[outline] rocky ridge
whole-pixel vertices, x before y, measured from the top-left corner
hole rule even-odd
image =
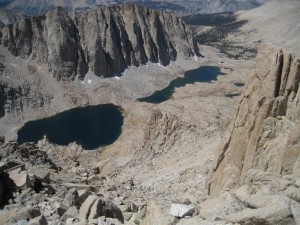
[[[159,63],[165,66],[172,61],[176,60],[178,55],[182,54],[187,57],[196,56],[200,55],[199,50],[189,28],[181,20],[171,13],[156,11],[143,7],[130,4],[99,8],[88,12],[69,14],[60,7],[55,8],[51,10],[44,16],[22,19],[11,25],[7,25],[2,29],[1,42],[14,56],[19,56],[25,59],[35,60],[36,63],[43,63],[48,65],[49,69],[58,80],[73,80],[77,76],[80,80],[85,76],[89,69],[98,76],[113,76],[123,72],[125,68],[132,65],[137,66],[151,62]]]
[[[299,119],[299,88],[300,74],[299,59],[290,53],[268,46],[259,54],[255,71],[247,84],[235,119],[233,128],[225,136],[216,156],[206,182],[208,194],[214,196],[221,195],[225,192],[233,192],[241,201],[248,202],[250,209],[244,209],[240,212],[231,213],[224,217],[233,222],[244,223],[251,221],[255,224],[262,220],[267,224],[294,224],[299,222],[299,177]],[[266,199],[273,199],[278,205],[276,210]],[[265,209],[270,215],[263,214]]]
[[[166,0],[162,1],[158,0],[143,0],[142,2],[138,0],[92,0],[94,1],[86,0],[75,0],[71,1],[59,0],[27,0],[25,4],[23,0],[3,0],[0,6],[16,12],[31,16],[34,15],[40,15],[44,13],[50,9],[57,6],[61,6],[65,9],[69,11],[75,11],[88,10],[95,7],[102,5],[108,5],[124,3],[128,2],[140,4],[153,8],[175,11],[178,13],[184,13],[184,14],[197,12],[201,13],[205,13],[228,12],[226,11],[234,12],[240,10],[246,10],[257,7],[270,0],[200,0],[202,1],[194,0],[185,1],[181,0]]]
[[[217,194],[222,191],[232,189],[246,184],[255,186],[256,180],[262,177],[270,177],[265,181],[265,185],[270,185],[270,180],[282,177],[288,177],[299,176],[300,172],[299,167],[299,135],[297,131],[299,126],[299,108],[298,104],[299,100],[300,62],[298,58],[291,54],[281,51],[278,54],[268,47],[258,58],[260,62],[247,85],[237,113],[233,129],[225,139],[216,158],[213,169],[211,172],[211,180],[208,184],[208,189],[210,194]],[[270,65],[268,68],[262,65]]]

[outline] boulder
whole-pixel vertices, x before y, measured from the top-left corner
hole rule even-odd
[[[128,221],[132,218],[133,214],[134,213],[129,212],[125,212],[123,213],[124,219],[124,221]]]
[[[74,206],[72,207],[70,207],[64,214],[62,218],[62,220],[67,220],[69,218],[77,218],[79,217],[79,213],[76,207]]]
[[[122,222],[122,223],[124,222],[124,218],[122,213],[118,206],[111,201],[107,199],[103,198],[98,198],[93,205],[90,211],[89,217],[88,218],[89,220],[99,218],[97,217],[103,216],[111,218],[115,218]]]
[[[103,198],[102,197],[102,201],[106,203],[105,204],[101,209],[102,210],[100,216],[103,216],[111,218],[115,218],[124,223],[124,218],[122,212],[118,206],[111,201],[107,199]]]
[[[123,204],[122,200],[118,197],[116,197],[115,196],[114,201],[117,205],[122,205]]]
[[[186,216],[191,216],[195,211],[195,207],[193,205],[177,204],[172,204],[171,208],[170,209],[170,214],[176,217],[181,218],[185,217]]]
[[[165,204],[153,202],[149,202],[147,205],[144,217],[142,214],[141,218],[136,218],[138,217],[134,216],[130,219],[130,222],[134,222],[135,223],[140,221],[140,225],[157,225],[176,224],[174,223],[178,220],[175,217],[169,214],[169,206]]]
[[[58,215],[61,216],[68,210],[69,207],[70,206],[63,203],[61,203],[57,201],[55,201],[52,206],[55,210]]]
[[[78,207],[82,207],[81,206],[91,194],[91,192],[87,190],[79,190],[78,192],[77,190],[78,196],[76,202],[76,204],[74,204]]]
[[[17,203],[22,202],[22,201],[30,196],[30,194],[33,190],[32,188],[28,188],[28,189],[22,191],[22,192],[19,196],[14,199],[15,202]]]
[[[275,196],[254,196],[250,198],[248,204],[252,208],[247,208],[241,211],[234,213],[228,214],[230,215],[225,216],[225,219],[232,222],[243,224],[265,224],[270,225],[274,224],[283,225],[294,225],[295,221],[293,217],[293,214],[290,208],[291,201],[290,203],[290,199],[284,196],[279,196],[273,195]]]
[[[93,205],[98,198],[98,197],[94,195],[90,195],[84,202],[81,206],[80,208],[79,215],[79,220],[81,221],[85,221],[87,220],[90,213],[90,211]]]
[[[27,225],[48,225],[46,218],[42,215],[42,216],[37,217],[29,221]]]
[[[102,201],[102,199],[98,198],[95,202],[91,208],[90,213],[88,218],[89,220],[96,219],[100,216],[101,212],[101,208],[105,206],[105,202]]]
[[[209,198],[199,204],[200,209],[199,211],[199,215],[203,218],[207,220],[214,220],[217,218],[223,218],[228,214],[237,212],[245,208],[245,205],[241,202],[237,200],[239,199],[235,197],[228,193],[224,193],[222,196],[211,198]]]
[[[69,205],[70,206],[76,205],[75,204],[78,198],[78,193],[76,189],[77,188],[73,188],[69,190],[64,199],[64,203]]]
[[[19,173],[18,173],[14,171],[12,171],[9,175],[10,179],[13,180],[13,181],[16,186],[17,187],[21,189],[26,189],[30,187],[31,185],[30,179],[28,174],[26,172],[22,171]]]
[[[48,166],[42,165],[38,166],[37,166],[29,170],[28,169],[28,173],[32,173],[37,179],[38,180],[42,182],[49,183],[50,183],[50,174],[51,176],[50,171],[51,171]]]
[[[300,224],[300,207],[299,205],[297,206],[291,206],[291,210],[293,214],[293,216],[295,220],[296,224]]]

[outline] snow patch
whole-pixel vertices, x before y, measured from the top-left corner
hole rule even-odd
[[[194,58],[196,62],[198,61],[198,57],[195,55],[194,54]]]
[[[88,79],[88,84],[91,84],[92,82],[92,80]]]
[[[157,63],[158,66],[163,68],[167,68],[166,67],[159,63]]]
[[[114,78],[118,80],[120,80],[120,77],[116,76]]]

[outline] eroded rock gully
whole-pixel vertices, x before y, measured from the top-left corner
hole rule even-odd
[[[176,59],[180,52],[187,57],[196,55],[200,55],[197,45],[189,28],[178,18],[174,14],[170,13],[152,10],[147,8],[130,4],[107,7],[100,8],[86,12],[69,14],[60,7],[53,9],[43,16],[26,19],[22,19],[11,25],[5,26],[2,30],[2,37],[0,42],[15,56],[20,56],[25,59],[29,58],[37,62],[47,64],[50,70],[54,75],[58,79],[68,80],[73,79],[77,76],[82,79],[90,69],[98,76],[109,77],[121,72],[130,65],[138,66],[150,62],[160,63],[165,66]]]

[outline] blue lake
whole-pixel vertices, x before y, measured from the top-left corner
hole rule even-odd
[[[193,84],[197,82],[210,82],[214,80],[217,80],[217,77],[221,75],[225,75],[227,74],[221,72],[219,67],[211,66],[202,66],[196,69],[192,70],[190,70],[185,72],[183,77],[179,77],[172,81],[170,83],[167,87],[161,90],[155,92],[151,95],[150,96],[138,99],[138,101],[143,102],[153,103],[157,104],[166,101],[171,98],[171,97],[175,90],[175,88],[178,88],[183,87],[188,84]]]
[[[101,146],[112,144],[121,134],[123,122],[123,118],[120,107],[110,104],[104,104],[106,105],[89,106],[87,107],[71,109],[50,117],[34,121],[27,122],[18,132],[18,137],[17,142],[20,144],[27,142],[34,142],[36,143],[45,136],[52,143],[65,146],[73,142],[75,142],[83,147],[84,149],[89,150],[95,149]]]

